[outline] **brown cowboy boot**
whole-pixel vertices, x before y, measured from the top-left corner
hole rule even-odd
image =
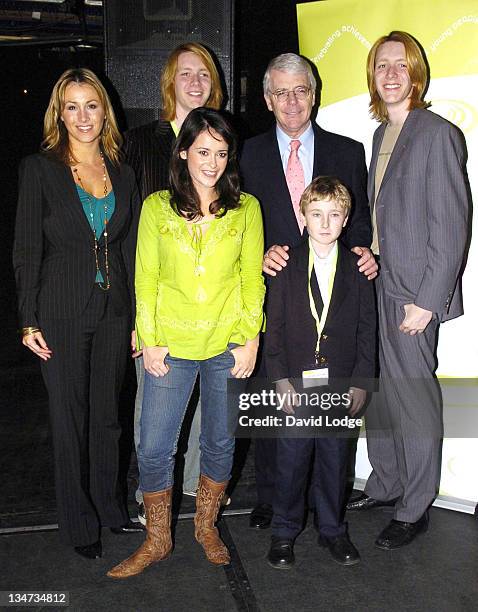
[[[110,577],[120,579],[125,578],[139,574],[148,566],[153,563],[164,559],[169,556],[172,549],[171,528],[171,509],[172,487],[162,491],[150,493],[144,492],[143,497],[146,515],[146,540],[134,554],[113,568],[106,574]]]
[[[201,473],[196,500],[196,513],[194,521],[195,525],[195,538],[203,547],[209,561],[217,565],[224,565],[230,563],[230,556],[226,547],[220,538],[215,524],[223,495],[228,483],[229,482],[217,483]]]

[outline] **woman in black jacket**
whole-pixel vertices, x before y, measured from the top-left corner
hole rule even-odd
[[[119,161],[121,138],[107,93],[94,73],[86,69],[71,69],[64,72],[54,86],[44,120],[44,137],[41,153],[24,158],[20,167],[19,197],[13,258],[18,294],[23,344],[41,358],[42,372],[49,396],[49,406],[54,445],[58,522],[63,539],[75,547],[75,551],[88,558],[101,557],[100,527],[108,526],[118,533],[137,529],[130,523],[118,486],[118,400],[127,357],[134,305],[134,254],[139,203],[133,170]]]

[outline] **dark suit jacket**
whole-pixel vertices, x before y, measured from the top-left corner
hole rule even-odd
[[[20,323],[21,327],[41,325],[43,319],[60,319],[77,317],[87,304],[95,284],[96,270],[93,233],[83,210],[71,172],[69,167],[46,154],[41,153],[25,157],[20,164],[19,195],[13,256],[19,303]],[[132,169],[126,165],[114,166],[105,158],[108,171],[115,195],[115,210],[108,225],[108,255],[110,283],[109,297],[117,314],[130,313],[134,305],[134,259],[139,206],[139,198]],[[100,268],[105,279],[104,258],[104,234],[98,242]]]
[[[129,130],[125,135],[125,143],[124,147],[125,161],[134,169],[140,192],[142,202],[152,193],[169,188],[169,165],[172,149],[175,139],[175,135],[169,122],[160,120]]]
[[[265,247],[269,248],[272,244],[295,246],[300,242],[302,237],[299,231],[284,173],[276,133],[275,124],[268,132],[252,138],[245,142],[240,161],[244,190],[259,198],[263,212],[265,231]],[[351,216],[342,236],[344,243],[350,248],[357,246],[371,246],[371,226],[367,195],[367,173],[363,145],[351,139],[325,131],[313,122],[314,138],[314,154],[313,177],[321,175],[332,175],[338,177],[351,192],[353,203]]]
[[[372,380],[375,374],[376,338],[376,311],[373,285],[357,268],[357,256],[339,242],[338,260],[330,304],[320,343],[320,355],[327,360],[330,378],[350,380],[350,384],[362,388],[373,388]],[[310,310],[308,287],[308,259],[309,253],[308,240],[304,240],[299,246],[291,249],[288,264],[277,276],[271,279],[267,307],[267,322],[264,353],[268,378],[275,381],[284,378],[301,378],[302,372],[314,363],[317,340],[317,327]],[[311,285],[318,313],[322,312],[322,302],[314,270]]]
[[[429,110],[415,109],[408,114],[392,153],[377,197],[375,198],[375,174],[378,156],[386,127],[384,123],[374,133],[369,182],[370,201],[375,202],[380,244],[381,275],[380,281],[386,293],[402,304],[413,303],[437,314],[439,320],[451,319],[463,314],[461,286],[457,281],[463,262],[469,219],[469,206],[466,181],[466,147],[463,136],[454,125]]]

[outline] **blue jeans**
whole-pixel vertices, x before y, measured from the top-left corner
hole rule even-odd
[[[201,415],[201,401],[199,397],[197,405],[189,404],[189,411],[194,410],[194,416],[191,423],[187,445],[187,450],[184,456],[183,491],[188,492],[195,491],[198,486],[200,471],[200,455],[199,442]],[[145,372],[142,355],[135,359],[137,386],[137,391],[135,399],[134,424],[134,441],[136,453],[138,453],[140,438],[140,427],[144,390]],[[138,504],[143,502],[143,496],[139,485],[135,493],[135,499]]]
[[[201,433],[199,438],[201,455],[200,464],[201,473],[216,482],[223,482],[230,479],[233,459],[235,441],[231,433],[234,429],[231,425],[231,420],[237,416],[229,414],[227,403],[227,380],[234,365],[234,357],[228,348],[223,354],[204,360],[191,360],[175,358],[168,355],[165,360],[170,369],[166,376],[157,378],[146,372],[145,376],[144,395],[140,426],[140,441],[138,454],[141,490],[147,492],[161,491],[172,486],[175,456],[182,423],[197,375],[200,374],[201,418]]]

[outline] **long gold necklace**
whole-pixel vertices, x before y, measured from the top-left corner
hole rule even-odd
[[[108,232],[107,228],[108,220],[107,215],[108,211],[107,192],[107,177],[105,164],[103,154],[100,152],[102,162],[104,190],[103,208],[104,214],[104,229],[103,231],[105,239],[105,259],[106,285],[99,282],[97,283],[100,288],[105,291],[109,290],[110,286],[108,251]],[[73,167],[73,171],[77,179],[78,183],[86,195],[89,207],[90,225],[93,232],[94,240],[94,249],[97,277],[100,272],[98,252],[99,252],[98,239],[94,223],[94,205],[92,197],[85,189],[81,178],[76,167]],[[73,161],[71,157],[69,161]]]

